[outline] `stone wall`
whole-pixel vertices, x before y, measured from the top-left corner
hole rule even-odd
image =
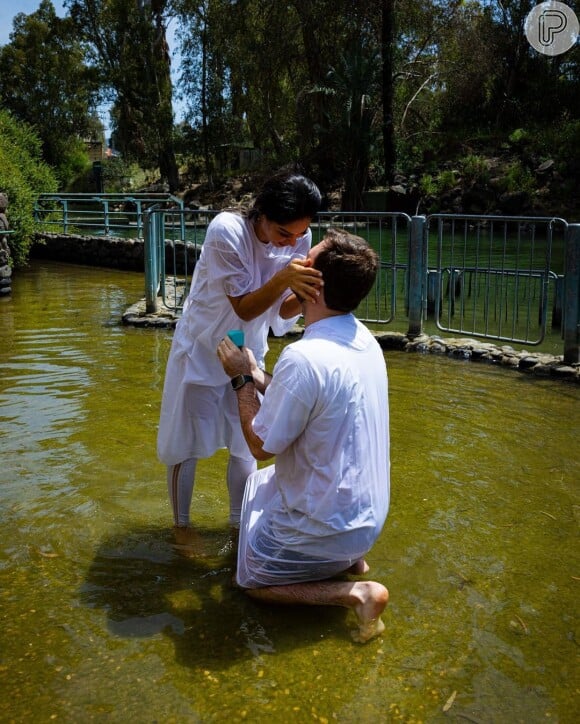
[[[31,258],[42,258],[70,263],[127,270],[144,271],[144,243],[142,239],[123,239],[112,237],[103,237],[76,235],[61,235],[53,233],[43,233],[36,236],[36,240],[31,249]]]
[[[4,193],[0,193],[0,297],[4,296],[6,297],[11,294],[11,280],[12,274],[10,250],[6,233],[9,229],[9,223],[6,215],[6,211],[8,204],[8,196]]]
[[[408,352],[443,355],[454,359],[487,363],[544,378],[548,377],[580,383],[580,363],[569,365],[564,364],[562,355],[556,356],[536,351],[516,350],[509,345],[498,346],[488,342],[471,338],[444,338],[437,336],[422,335],[412,339],[401,333],[391,332],[383,333],[375,332],[378,342],[384,350],[395,349]]]
[[[77,234],[38,233],[31,249],[31,258],[41,258],[70,263],[144,272],[144,239],[126,239],[115,237],[76,235]],[[184,273],[186,252],[183,243],[166,240],[165,244],[166,258],[166,267],[180,274]],[[187,247],[187,267],[190,274],[198,255],[198,250],[191,246]]]

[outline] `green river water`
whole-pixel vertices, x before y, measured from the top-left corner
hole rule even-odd
[[[164,372],[172,331],[122,327],[120,315],[143,294],[143,275],[37,261],[14,278],[12,299],[0,302],[0,722],[481,722],[577,722],[580,716],[579,644],[580,387],[477,363],[388,351],[392,452],[392,503],[385,529],[368,559],[372,576],[391,590],[384,635],[362,646],[350,641],[348,612],[339,608],[278,608],[254,602],[231,586],[234,561],[228,537],[224,454],[203,463],[194,497],[194,519],[200,531],[203,553],[194,559],[173,546],[164,470],[155,456],[155,439]],[[270,367],[284,342],[272,343]]]

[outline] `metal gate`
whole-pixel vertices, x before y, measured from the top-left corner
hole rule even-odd
[[[426,219],[430,249],[434,244],[436,260],[433,266],[428,254],[427,311],[433,314],[438,329],[446,332],[532,345],[538,345],[543,341],[548,324],[548,309],[555,317],[561,309],[560,281],[564,275],[562,250],[568,224],[560,218],[433,215]],[[554,238],[558,236],[557,253],[554,257]]]

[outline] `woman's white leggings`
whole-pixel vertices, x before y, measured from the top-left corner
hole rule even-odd
[[[167,480],[168,492],[173,512],[175,526],[188,526],[190,521],[190,510],[198,458],[189,458],[183,462],[167,467]],[[227,467],[227,484],[229,496],[229,524],[235,526],[239,526],[242,503],[247,477],[257,469],[257,464],[255,460],[248,460],[230,456]]]

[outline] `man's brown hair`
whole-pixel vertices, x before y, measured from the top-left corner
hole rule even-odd
[[[314,267],[322,272],[324,283],[323,291],[326,304],[330,309],[345,313],[353,311],[369,293],[375,280],[379,266],[379,259],[377,254],[367,241],[342,229],[330,228],[323,238],[324,246],[314,260]]]

